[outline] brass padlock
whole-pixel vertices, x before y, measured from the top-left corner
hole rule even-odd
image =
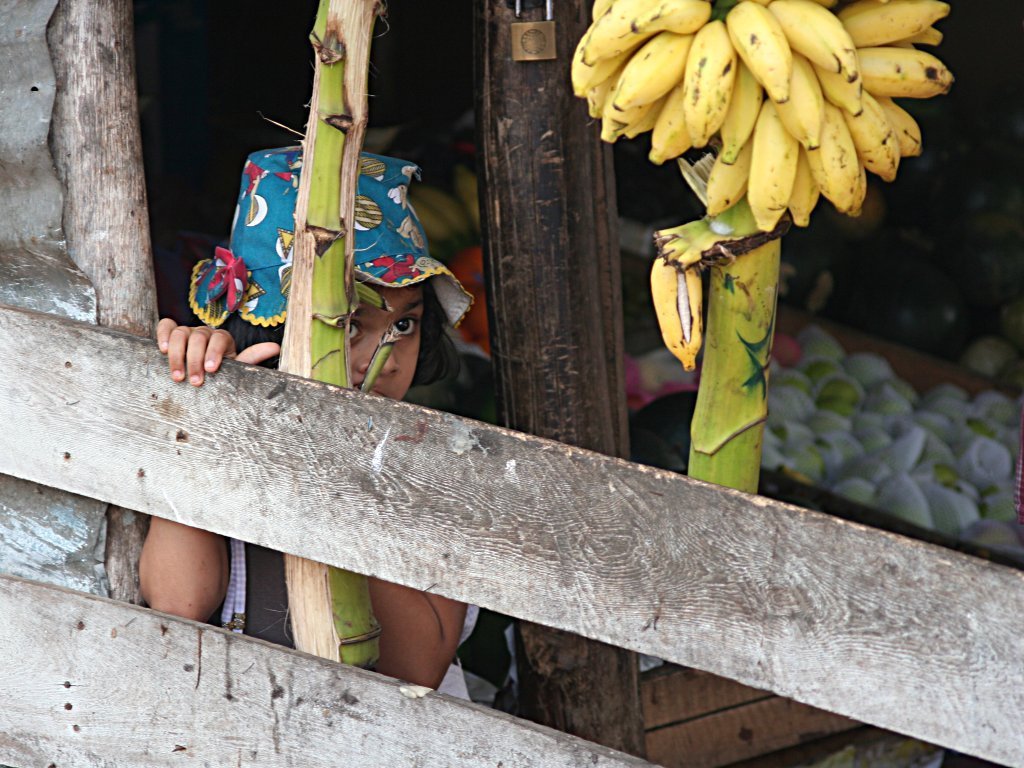
[[[514,61],[526,61],[551,60],[556,58],[555,23],[553,19],[553,0],[546,0],[545,9],[545,20],[534,22],[515,22],[511,23],[512,45],[512,57]],[[521,0],[515,0],[515,18],[520,18],[522,13]]]

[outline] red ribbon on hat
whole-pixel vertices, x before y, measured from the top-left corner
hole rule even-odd
[[[209,298],[214,299],[226,294],[226,308],[229,313],[237,310],[246,292],[248,271],[243,259],[235,256],[230,250],[217,246],[215,250],[215,270],[209,284]]]

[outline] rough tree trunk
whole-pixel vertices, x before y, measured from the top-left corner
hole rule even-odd
[[[620,271],[611,155],[586,115],[585,104],[572,97],[567,67],[575,42],[585,29],[590,9],[578,0],[555,4],[558,57],[555,61],[513,62],[510,54],[512,10],[497,3],[477,5],[475,44],[482,208],[497,395],[503,422],[512,428],[616,456],[627,455],[628,434],[624,382]],[[636,657],[626,651],[524,622],[519,626],[526,659],[520,659],[521,715],[633,754],[643,754],[643,734]],[[529,11],[529,20],[542,19],[543,10]]]
[[[52,155],[65,190],[63,226],[70,256],[92,282],[97,294],[100,324],[140,335],[151,335],[156,317],[156,302],[136,92],[132,7],[130,0],[61,0],[50,23],[48,37],[57,83],[51,138]],[[106,566],[113,598],[139,603],[138,559],[149,518],[114,506],[108,512]]]

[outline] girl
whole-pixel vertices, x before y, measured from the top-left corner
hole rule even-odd
[[[164,318],[156,330],[159,349],[167,355],[172,378],[200,386],[206,374],[216,372],[225,357],[253,364],[270,365],[279,353],[291,274],[291,249],[301,156],[297,147],[253,153],[245,164],[229,249],[216,248],[215,257],[198,263],[193,272],[189,298],[193,311],[208,325],[191,329]],[[387,302],[383,310],[362,303],[351,322],[351,362],[355,387],[360,387],[381,336],[391,327],[400,335],[371,392],[401,400],[411,385],[432,382],[447,373],[453,353],[444,325],[459,323],[473,301],[446,267],[428,256],[422,227],[406,201],[408,184],[417,167],[394,159],[364,154],[361,158],[354,231],[357,280],[371,284]],[[219,609],[223,626],[291,647],[283,559],[279,553],[163,519],[153,518],[139,564],[142,595],[151,608],[204,622]],[[457,647],[475,621],[475,608],[435,595],[370,578],[370,593],[381,630],[378,672],[468,698],[460,671],[451,664]]]

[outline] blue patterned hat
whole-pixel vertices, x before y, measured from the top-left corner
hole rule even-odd
[[[206,324],[217,328],[236,310],[245,321],[268,328],[284,322],[291,281],[294,217],[302,159],[299,146],[255,152],[248,157],[243,170],[229,249],[217,247],[212,258],[199,261],[193,270],[188,301],[193,311]],[[440,278],[431,285],[451,324],[456,327],[472,303],[472,297],[445,266],[429,256],[424,231],[407,198],[409,182],[420,172],[417,166],[397,159],[365,153],[361,154],[354,217],[354,251],[356,279],[388,287],[402,287],[436,277]]]

